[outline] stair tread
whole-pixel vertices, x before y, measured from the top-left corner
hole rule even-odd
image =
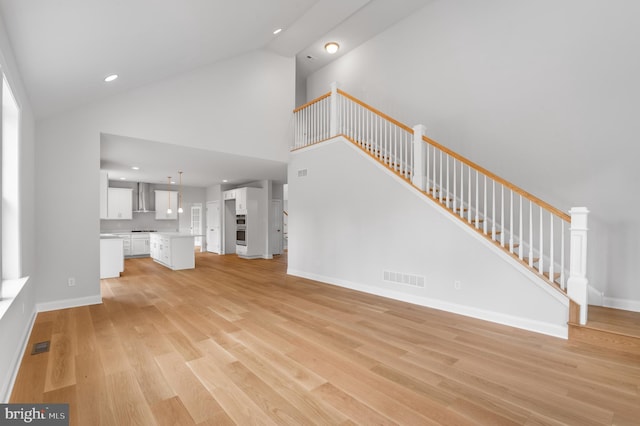
[[[561,274],[560,272],[554,272],[554,281],[560,278]],[[550,274],[550,272],[548,271],[544,271],[543,274],[546,278],[549,278]]]

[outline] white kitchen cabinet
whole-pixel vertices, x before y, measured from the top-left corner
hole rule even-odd
[[[133,233],[131,236],[131,256],[142,256],[150,254],[150,235],[147,233]]]
[[[178,201],[178,191],[155,190],[155,216],[156,220],[173,220],[177,219]],[[170,213],[166,213],[170,205],[172,212]]]
[[[193,235],[177,233],[155,233],[150,235],[151,253],[151,257],[157,262],[173,270],[190,269],[195,268],[194,239]]]
[[[248,202],[247,195],[249,188],[238,188],[235,190],[236,210],[236,214],[247,214],[247,200]]]
[[[246,187],[236,189],[236,215],[245,215],[245,224],[246,228],[244,245],[236,245],[236,252],[240,257],[247,258],[258,258],[266,256],[266,234],[268,230],[267,223],[267,217],[268,213],[260,201],[263,189],[257,188]]]
[[[116,278],[120,276],[120,273],[124,271],[124,264],[123,241],[122,239],[115,236],[106,236],[100,238],[100,279],[107,278]]]
[[[131,254],[131,240],[130,235],[121,235],[121,237],[123,241],[123,246],[124,256],[130,256]]]
[[[133,198],[132,194],[133,190],[130,188],[110,188],[107,189],[107,219],[122,220],[132,220],[132,202]]]
[[[237,198],[236,197],[235,193],[236,194],[235,190],[228,190],[223,192],[223,199],[225,200],[229,200]]]

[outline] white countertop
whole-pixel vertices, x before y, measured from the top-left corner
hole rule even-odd
[[[168,238],[184,238],[195,237],[204,236],[202,235],[189,233],[187,232],[154,232],[153,235],[157,235]]]
[[[122,235],[121,235],[113,233],[101,233],[100,235],[100,239],[120,239],[124,236]]]

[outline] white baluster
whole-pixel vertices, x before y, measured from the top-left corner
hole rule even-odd
[[[520,260],[523,260],[523,205],[523,199],[522,195],[519,195],[519,235],[518,233],[520,243],[518,252],[518,256]]]
[[[472,201],[471,203],[472,197],[472,183],[471,185],[472,179],[472,171],[471,167],[469,167],[468,174],[468,197],[467,208],[468,206],[467,212],[468,210],[467,216],[467,220],[470,224],[471,220],[471,213]]]
[[[465,190],[464,192],[465,187],[464,174],[464,165],[462,162],[461,167],[461,179],[460,177],[461,183],[461,191],[460,200],[459,213],[458,213],[460,217],[464,218],[464,213],[463,209],[464,205],[464,198]],[[469,168],[469,172],[470,174],[470,170]]]
[[[560,218],[561,228],[561,245],[560,268],[560,284],[562,289],[566,291],[565,272],[565,221]]]
[[[539,213],[539,260],[538,271],[542,274],[544,271],[544,250],[543,231],[544,233],[543,226],[543,212],[541,207],[538,207]]]
[[[442,186],[443,179],[442,156],[442,152],[440,149],[439,154],[439,181],[438,186],[440,190],[439,193],[439,200],[442,204],[443,198],[442,199],[443,188],[443,184]]]
[[[479,209],[480,211],[479,204],[479,173],[476,169],[475,182],[475,228],[479,230]]]
[[[457,161],[454,157],[453,162],[453,203],[452,208],[455,213],[457,206]]]
[[[488,220],[487,209],[488,208],[487,203],[487,177],[488,176],[484,175],[484,183],[483,190],[484,196],[483,194],[484,200],[484,213],[483,218],[484,216],[483,227],[483,232],[486,236],[487,232],[487,224]]]
[[[426,143],[423,144],[426,144],[426,166],[427,164],[425,176],[426,175],[426,188],[427,192],[430,186],[429,182],[430,178],[430,172],[431,168],[430,161],[430,155],[431,149],[430,144]],[[420,142],[422,142],[421,139]]]
[[[514,254],[514,246],[513,248],[514,243],[513,234],[514,236],[513,221],[513,192],[514,191],[510,190],[510,226],[509,247],[509,251]]]
[[[554,218],[553,213],[550,213],[550,252],[549,256],[550,260],[549,265],[549,278],[552,283],[554,282],[554,235],[553,220]]]
[[[451,157],[447,154],[445,154],[446,168],[446,191],[445,204],[448,209],[450,206],[449,202],[450,200],[450,185],[449,187],[450,179],[449,180],[450,173],[450,169],[449,165],[450,163],[449,158]]]
[[[492,239],[495,240],[496,234],[495,223],[496,225],[496,213],[495,204],[496,200],[495,189],[495,180],[492,179]]]
[[[436,151],[436,147],[434,145],[433,150],[433,198],[437,198],[439,196],[436,192],[437,181],[436,180],[436,175],[438,167],[437,163],[436,163],[438,155],[438,151]]]
[[[504,186],[505,185],[501,184],[501,212],[500,219],[501,217],[501,222],[500,227],[501,225],[500,244],[503,248],[504,246],[504,224],[505,220],[504,207]]]
[[[533,211],[532,207],[533,203],[529,199],[529,250],[528,254],[529,262],[529,266],[533,268]]]

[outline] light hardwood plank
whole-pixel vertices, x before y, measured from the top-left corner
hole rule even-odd
[[[102,280],[103,304],[38,314],[11,396],[11,402],[69,402],[74,425],[178,424],[182,425],[259,424],[359,424],[610,425],[635,425],[640,417],[640,357],[633,352],[573,340],[567,341],[286,275],[286,255],[270,260],[243,260],[236,257],[196,253],[196,270],[172,272],[148,259],[128,259],[122,278]],[[52,339],[52,352],[30,356],[31,343]],[[631,328],[636,317],[623,314],[615,320]]]

